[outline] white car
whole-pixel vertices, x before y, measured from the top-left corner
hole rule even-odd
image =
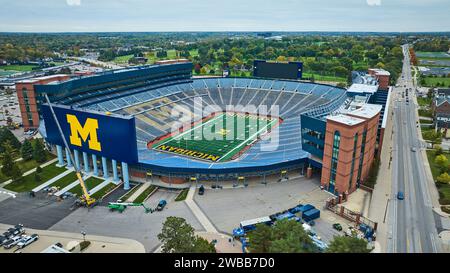
[[[23,237],[21,236],[18,236],[14,237],[3,244],[3,245],[5,249],[9,249],[13,247],[21,241]]]
[[[21,239],[17,244],[18,248],[20,249],[25,247],[38,240],[40,235],[34,234],[30,236],[26,236]]]

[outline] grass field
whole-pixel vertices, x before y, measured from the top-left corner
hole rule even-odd
[[[123,202],[124,202],[134,194],[143,184],[138,184],[136,185],[132,188],[125,194],[119,199]]]
[[[450,58],[450,55],[448,53],[444,52],[421,52],[419,51],[415,53],[418,58],[442,58],[447,59],[445,58]]]
[[[144,202],[144,201],[148,196],[148,195],[154,191],[156,187],[153,185],[151,185],[139,195],[136,199],[131,202],[136,203],[140,203]]]
[[[84,181],[87,189],[88,191],[94,188],[103,182],[105,180],[94,177],[90,177]],[[78,184],[78,185],[71,189],[70,192],[76,194],[77,196],[81,196],[82,194],[82,190],[81,185]]]
[[[342,77],[330,76],[325,76],[317,74],[311,73],[305,73],[304,71],[303,76],[303,78],[309,78],[314,77],[314,80],[317,81],[324,81],[335,82],[346,83],[347,81],[347,79]]]
[[[35,173],[32,173],[22,178],[22,180],[17,182],[13,182],[5,186],[5,189],[17,192],[25,192],[29,191],[56,176],[67,170],[63,167],[57,167],[54,163],[42,168],[42,173],[39,174],[40,180],[38,183],[35,179]]]
[[[177,196],[175,200],[176,201],[181,201],[185,200],[189,191],[189,189],[183,189]]]
[[[33,68],[37,67],[37,65],[9,65],[5,66],[0,66],[0,69],[7,71],[14,71],[25,72],[32,71]]]
[[[450,86],[450,78],[446,77],[447,78],[441,77],[424,77],[422,78],[426,81],[425,82],[424,86],[434,87],[438,85],[438,82],[442,87],[442,85],[446,86]]]
[[[113,61],[115,63],[123,64],[124,63],[128,63],[129,59],[130,59],[134,56],[132,53],[131,55],[127,55],[121,56],[116,57]]]
[[[279,118],[274,118],[252,115],[246,115],[243,113],[219,113],[208,118],[197,124],[188,130],[168,137],[155,143],[150,144],[153,149],[177,154],[197,159],[213,162],[222,162],[232,159],[236,156],[245,148],[258,140],[258,138],[266,133],[274,126],[278,124]]]
[[[117,185],[113,183],[110,183],[92,195],[93,198],[98,199],[102,198],[104,195],[114,189]]]
[[[77,177],[75,173],[73,172],[72,172],[56,181],[49,186],[53,187],[54,186],[60,188],[58,189],[62,189],[72,183],[76,181],[77,181]]]

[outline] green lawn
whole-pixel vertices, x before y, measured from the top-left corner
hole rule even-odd
[[[75,172],[72,172],[67,175],[63,177],[56,181],[52,184],[49,186],[54,186],[60,188],[58,189],[62,189],[72,183],[76,181],[77,181],[77,177]]]
[[[335,82],[339,82],[346,83],[347,81],[347,79],[342,77],[330,76],[322,75],[311,73],[305,73],[304,71],[303,76],[303,78],[307,79],[313,77],[315,81],[324,81]]]
[[[424,86],[435,87],[438,85],[439,82],[440,86],[444,85],[445,86],[450,86],[450,78],[446,77],[447,78],[441,77],[424,77],[422,78],[426,81],[425,82]]]
[[[178,195],[175,200],[176,201],[181,201],[185,200],[189,191],[189,189],[183,189]]]
[[[439,193],[440,199],[440,204],[443,205],[450,205],[450,184],[443,185],[441,184],[436,184]],[[430,167],[434,180],[435,182],[440,173],[439,167],[435,164],[434,160],[436,156],[435,155],[435,151],[433,150],[427,150],[427,156],[430,166]],[[448,152],[444,152],[443,154],[449,159],[450,159],[450,153]]]
[[[132,54],[129,55],[119,56],[114,59],[113,62],[116,63],[128,63],[129,60],[135,56]]]
[[[87,189],[88,191],[94,188],[98,185],[105,181],[105,180],[94,177],[90,177],[84,181]],[[81,196],[82,194],[82,189],[80,184],[79,184],[70,190],[68,191],[70,192],[77,195],[77,196]]]
[[[426,117],[430,117],[431,119],[432,115],[432,111],[431,110],[419,109],[419,116]]]
[[[449,56],[448,53],[444,52],[428,52],[418,51],[416,52],[415,52],[417,57],[420,59],[421,58],[450,58],[450,54]]]
[[[113,183],[110,183],[92,195],[93,198],[98,199],[102,198],[104,195],[114,189],[117,185]]]
[[[193,49],[189,51],[189,55],[192,57],[196,57],[200,54],[198,54],[198,49]]]
[[[136,203],[140,203],[144,202],[144,201],[147,197],[149,194],[153,192],[153,189],[154,191],[156,187],[153,185],[150,186],[145,190],[134,200],[132,202]]]
[[[0,69],[7,71],[14,71],[25,72],[32,71],[33,68],[38,67],[37,65],[9,65],[5,66],[1,66]]]
[[[430,106],[432,101],[432,99],[427,97],[428,98],[418,97],[417,98],[418,104],[421,106]]]
[[[46,162],[42,163],[37,163],[33,158],[32,160],[24,161],[22,160],[17,162],[17,163],[19,167],[22,171],[22,173],[24,173],[35,168],[40,165],[44,164]],[[0,170],[0,183],[6,181],[10,179],[10,177],[5,176]],[[52,154],[46,151],[48,161],[54,158],[55,156]]]
[[[17,182],[13,182],[5,186],[5,189],[17,192],[23,192],[30,191],[34,188],[38,186],[52,178],[62,173],[67,170],[63,167],[56,167],[56,165],[52,164],[48,166],[47,166],[42,169],[42,173],[40,175],[41,179],[40,182],[36,182],[35,179],[35,173],[30,174],[22,178],[22,180]]]
[[[136,185],[132,188],[124,195],[119,199],[123,202],[125,202],[130,196],[131,198],[131,195],[139,189],[143,184],[138,184]]]

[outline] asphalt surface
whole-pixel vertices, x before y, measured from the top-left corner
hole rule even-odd
[[[389,226],[391,236],[388,245],[388,252],[401,253],[432,253],[440,251],[439,241],[430,194],[426,178],[421,149],[426,146],[419,140],[417,123],[416,106],[412,98],[415,94],[415,88],[411,73],[411,69],[408,51],[408,46],[403,46],[405,56],[402,77],[399,81],[399,87],[394,89],[394,153],[393,158],[392,189],[393,195],[390,199]],[[404,193],[404,200],[398,200],[396,194],[400,191]],[[406,97],[406,88],[412,88]],[[401,94],[405,93],[404,99]]]
[[[35,198],[28,197],[28,194],[18,194],[16,198],[8,198],[0,203],[0,223],[15,225],[21,223],[27,228],[40,229],[47,229],[72,213],[71,207],[73,204],[75,199],[70,198],[59,202],[53,197],[50,197],[43,193],[37,193]]]
[[[321,211],[321,217],[315,221],[314,229],[321,238],[328,243],[335,235],[343,235],[332,228],[332,224],[341,220],[344,227],[348,225],[347,221],[341,219],[336,215],[324,208],[325,202],[331,195],[325,191],[321,191],[319,187],[320,183],[317,179],[300,178],[286,182],[274,183],[266,186],[262,185],[256,185],[245,188],[206,190],[204,195],[195,194],[194,198],[196,203],[216,228],[222,233],[231,234],[233,229],[239,226],[241,221],[267,216],[276,213],[281,212],[300,204],[312,204]]]

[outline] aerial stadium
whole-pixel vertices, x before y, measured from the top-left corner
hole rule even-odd
[[[17,90],[32,91],[35,97],[30,99],[37,114],[31,113],[25,126],[38,128],[48,144],[58,155],[59,165],[77,164],[86,170],[109,177],[111,169],[116,180],[119,176],[124,182],[125,187],[129,187],[129,180],[144,181],[157,177],[169,185],[188,183],[193,180],[210,180],[214,181],[235,180],[272,175],[294,171],[310,176],[313,171],[322,172],[322,185],[332,193],[352,192],[363,180],[374,157],[382,125],[384,106],[379,103],[380,94],[363,90],[349,92],[345,89],[334,86],[301,81],[258,77],[252,78],[192,78],[192,62],[182,62],[173,64],[153,65],[114,70],[94,75],[70,78],[57,75],[34,81],[17,83]],[[49,96],[65,135],[75,155],[75,162],[71,162],[54,122],[44,98],[44,93]],[[338,131],[340,145],[336,148]]]

